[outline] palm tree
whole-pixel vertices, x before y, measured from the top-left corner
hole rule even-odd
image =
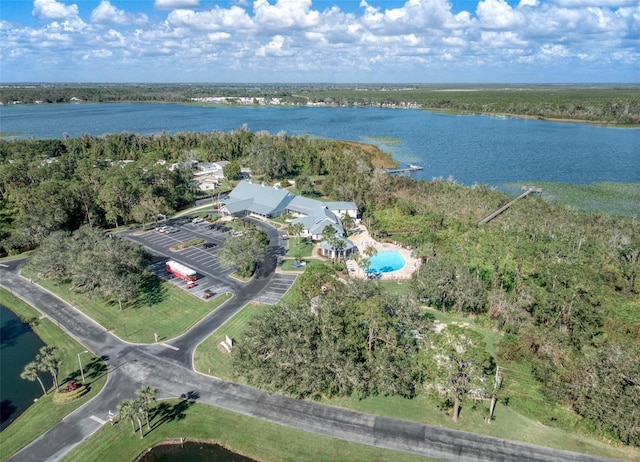
[[[363,251],[359,258],[359,264],[366,276],[371,265],[371,258],[377,254],[377,250],[374,246],[368,245]]]
[[[36,362],[32,361],[26,365],[23,371],[20,375],[21,378],[26,380],[33,381],[37,380],[41,387],[44,395],[46,395],[46,390],[38,374],[38,366]]]
[[[304,230],[304,226],[302,222],[298,222],[294,224],[293,224],[289,227],[290,231],[294,236],[299,237],[300,237],[302,233]],[[298,246],[300,246],[301,242],[300,238],[299,240],[298,238]]]
[[[149,419],[149,413],[152,403],[155,402],[159,391],[156,389],[148,385],[146,385],[136,391],[136,396],[138,397],[140,404],[145,416],[148,429],[151,430]]]
[[[135,435],[135,426],[134,417],[137,412],[138,406],[135,400],[129,399],[118,404],[117,409],[120,419],[129,419],[132,425],[132,430]]]
[[[348,236],[350,231],[354,228],[355,224],[355,220],[354,219],[350,214],[346,213],[345,213],[341,216],[340,220],[347,236]]]
[[[332,262],[336,261],[335,260],[334,246],[336,237],[336,230],[331,225],[327,225],[323,228],[322,235],[322,240],[326,242],[330,247],[330,254]]]
[[[60,360],[57,352],[57,348],[53,346],[45,346],[40,349],[36,359],[37,368],[43,371],[47,371],[51,373],[54,388],[57,390],[59,386],[58,379]]]
[[[134,416],[138,422],[140,434],[140,438],[142,439],[144,438],[143,429],[143,424],[141,418],[144,412],[142,406],[142,402],[139,400],[134,400]]]

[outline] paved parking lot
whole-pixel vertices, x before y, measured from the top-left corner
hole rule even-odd
[[[222,268],[217,260],[217,254],[232,233],[231,228],[214,226],[207,222],[193,223],[189,220],[172,220],[166,224],[165,232],[154,230],[139,234],[134,232],[125,234],[127,238],[142,244],[156,256],[151,265],[151,269],[155,274],[200,298],[207,292],[217,295],[225,292],[240,293],[245,285],[229,276],[234,270]],[[263,303],[274,304],[282,297],[295,281],[295,275],[275,274],[268,285],[254,299]],[[174,260],[196,271],[198,276],[193,288],[187,289],[187,282],[166,271],[165,263],[169,260]],[[205,243],[189,247],[177,253],[169,249],[176,244],[187,241],[194,238],[204,238]]]
[[[259,296],[259,297],[255,300],[265,304],[275,304],[281,299],[296,279],[296,275],[278,273],[273,276],[273,278],[271,282]]]

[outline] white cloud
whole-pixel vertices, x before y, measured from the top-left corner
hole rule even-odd
[[[93,58],[98,58],[103,59],[112,57],[113,53],[110,50],[106,49],[101,49],[97,50],[93,50],[89,53],[84,55],[82,58],[84,61],[89,60]]]
[[[165,16],[156,12],[152,19],[128,9],[131,2],[108,0],[95,1],[88,24],[81,20],[77,5],[53,0],[35,0],[33,14],[41,21],[27,24],[0,20],[0,54],[4,69],[16,69],[14,79],[24,80],[18,69],[41,68],[63,61],[68,69],[108,60],[113,71],[126,80],[140,80],[138,72],[161,76],[170,69],[197,69],[202,78],[224,79],[223,75],[242,78],[253,75],[262,80],[274,75],[297,80],[362,80],[401,79],[415,81],[437,77],[442,81],[449,75],[458,80],[464,75],[496,76],[496,80],[504,80],[505,69],[513,75],[529,75],[523,69],[535,69],[535,63],[544,63],[545,69],[571,69],[588,62],[591,69],[604,75],[636,76],[640,61],[640,6],[628,0],[471,0],[461,3],[469,11],[454,9],[449,0],[362,0],[358,10],[342,10],[339,6],[350,0],[231,0],[223,2],[186,0],[156,0],[156,8],[169,9]],[[70,72],[70,80],[81,78]],[[38,80],[38,75],[32,75],[29,80]],[[394,5],[387,8],[375,5]]]
[[[504,29],[515,29],[521,27],[524,21],[523,14],[513,8],[504,0],[484,0],[479,2],[476,11],[481,27],[485,28]]]
[[[92,23],[113,24],[121,24],[123,25],[136,23],[141,24],[145,23],[148,19],[146,15],[142,14],[136,15],[114,7],[108,0],[102,0],[100,4],[92,11],[90,19]]]
[[[255,55],[264,57],[267,56],[292,56],[293,54],[286,46],[286,41],[284,37],[280,35],[277,35],[267,44],[261,47],[257,51]]]
[[[268,29],[295,28],[309,28],[319,24],[320,16],[320,12],[311,10],[312,0],[276,0],[276,4],[272,5],[266,0],[255,0],[253,6],[253,10],[255,14],[255,22]]]
[[[553,3],[559,6],[564,7],[571,8],[594,7],[598,7],[617,8],[625,6],[637,6],[638,4],[637,0],[553,0]]]
[[[471,26],[471,19],[468,12],[464,12],[454,15],[451,10],[451,4],[445,0],[408,0],[402,7],[384,10],[378,7],[373,7],[363,0],[360,5],[365,8],[362,23],[369,28],[381,33],[398,34],[404,34],[410,32],[417,32],[424,33],[424,29],[450,29]]]
[[[244,9],[235,6],[228,9],[224,9],[217,7],[209,11],[196,12],[191,10],[181,9],[175,10],[169,13],[167,20],[167,24],[171,27],[185,27],[206,30],[227,30],[232,31],[240,29],[249,29],[253,28],[253,22]]]
[[[483,31],[481,34],[481,41],[484,46],[494,49],[523,48],[527,46],[527,42],[521,39],[518,34],[512,31]]]
[[[199,6],[199,0],[155,0],[154,7],[160,10],[167,10],[183,8],[195,8]]]
[[[79,12],[77,5],[73,4],[71,5],[67,5],[61,2],[54,0],[34,0],[34,7],[32,11],[32,15],[40,19],[54,19],[52,20],[63,19],[73,16],[77,16]]]

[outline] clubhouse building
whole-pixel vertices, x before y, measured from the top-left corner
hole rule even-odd
[[[286,214],[294,216],[290,224],[302,223],[303,229],[301,236],[310,238],[315,241],[322,240],[322,233],[326,226],[331,226],[335,231],[336,236],[344,238],[345,232],[340,219],[348,214],[356,222],[358,210],[356,204],[352,202],[325,202],[296,195],[287,190],[262,184],[254,184],[250,179],[239,183],[230,193],[220,210],[222,215],[239,217],[246,216],[252,216],[264,219],[271,219]],[[342,239],[343,246],[335,248],[326,242],[321,243],[323,255],[332,258],[347,256],[357,249],[348,239]]]

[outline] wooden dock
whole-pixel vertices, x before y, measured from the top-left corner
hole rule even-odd
[[[518,200],[526,197],[531,194],[536,193],[541,193],[541,188],[533,187],[523,186],[523,192],[518,196],[512,200],[478,222],[478,224],[485,224],[489,222],[501,214],[506,210],[514,203]]]
[[[385,169],[385,172],[389,174],[404,173],[410,173],[416,171],[422,170],[425,169],[421,166],[416,165],[412,164],[408,164],[408,167],[391,169]]]

